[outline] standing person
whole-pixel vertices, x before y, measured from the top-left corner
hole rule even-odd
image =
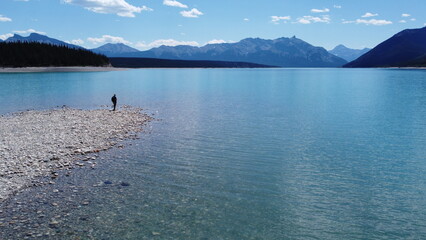
[[[116,94],[114,94],[111,99],[111,100],[113,104],[113,111],[117,110],[116,109],[117,99]]]

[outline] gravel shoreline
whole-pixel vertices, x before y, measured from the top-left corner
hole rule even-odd
[[[132,138],[137,138],[136,134],[142,130],[142,126],[153,119],[149,116],[141,113],[141,109],[125,106],[114,112],[106,109],[88,110],[81,110],[64,107],[59,109],[40,111],[26,111],[0,117],[0,202],[6,199],[21,189],[39,184],[34,180],[38,177],[49,176],[54,180],[58,175],[56,171],[70,169],[88,164],[93,166],[98,152],[110,149],[120,141]]]

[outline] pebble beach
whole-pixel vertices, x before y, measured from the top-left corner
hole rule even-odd
[[[57,109],[38,111],[33,110],[0,116],[0,201],[6,199],[21,189],[43,183],[37,181],[38,177],[48,176],[53,180],[58,176],[57,171],[71,169],[85,165],[95,166],[98,153],[109,149],[117,145],[121,141],[137,137],[137,133],[141,131],[143,126],[153,118],[141,112],[142,109],[124,106],[117,111],[112,111],[108,109],[82,110],[65,107]]]

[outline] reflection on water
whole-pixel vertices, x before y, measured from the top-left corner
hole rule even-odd
[[[423,238],[426,234],[425,186],[426,180],[426,78],[424,71],[323,69],[153,69],[118,72],[93,73],[0,74],[0,112],[5,113],[32,108],[40,109],[63,105],[86,108],[107,104],[112,93],[117,93],[119,104],[129,104],[145,108],[159,120],[151,123],[139,140],[127,142],[125,148],[102,153],[103,159],[95,170],[82,168],[67,177],[61,175],[56,184],[29,189],[6,204],[2,216],[3,234],[12,239],[17,236],[74,239],[78,237],[100,239],[216,239],[366,239]]]

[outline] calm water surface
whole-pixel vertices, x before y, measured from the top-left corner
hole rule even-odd
[[[113,93],[117,94],[119,103],[139,106],[159,120],[149,124],[139,140],[127,142],[125,149],[115,149],[102,155],[104,159],[96,170],[78,170],[70,177],[59,178],[58,185],[62,187],[59,197],[51,193],[51,186],[35,188],[18,195],[14,201],[23,201],[41,195],[71,202],[55,208],[44,202],[34,202],[32,207],[63,215],[59,225],[54,228],[48,226],[50,218],[34,220],[43,231],[51,233],[42,238],[138,239],[426,239],[426,70],[346,69],[146,69],[113,72],[73,73],[0,74],[0,115],[28,109],[46,109],[63,105],[87,109],[108,105]],[[12,232],[6,225],[7,237],[17,236],[26,230]],[[4,212],[12,214],[16,203],[11,202]],[[71,203],[88,200],[88,207]],[[22,210],[31,216],[33,210]],[[119,185],[124,181],[131,186]],[[107,180],[113,184],[101,184]]]

